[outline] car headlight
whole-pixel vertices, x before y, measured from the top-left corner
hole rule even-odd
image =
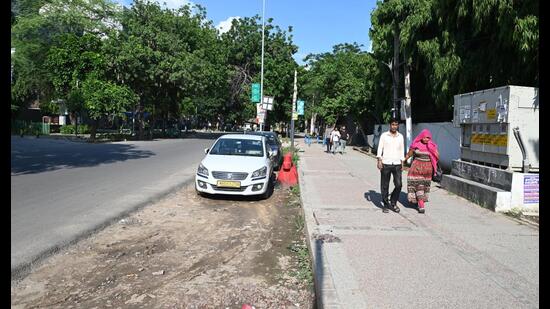
[[[252,173],[252,178],[254,178],[266,176],[267,172],[267,167],[264,166],[263,168],[257,170]]]
[[[201,164],[200,163],[197,171],[198,174],[202,174],[203,175],[208,176],[209,171],[208,170],[207,168],[206,168]]]

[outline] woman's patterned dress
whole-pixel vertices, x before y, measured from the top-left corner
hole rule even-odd
[[[418,203],[418,200],[423,200],[427,203],[433,172],[433,167],[428,152],[423,152],[415,148],[412,164],[408,171],[407,181],[408,201],[411,203]]]

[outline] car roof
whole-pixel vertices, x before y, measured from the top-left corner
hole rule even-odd
[[[244,134],[225,134],[227,135],[223,135],[218,139],[237,139],[256,140],[261,140],[263,136],[258,135]]]
[[[246,132],[246,134],[251,135],[273,136],[277,136],[275,132],[267,131],[252,131],[250,132]]]

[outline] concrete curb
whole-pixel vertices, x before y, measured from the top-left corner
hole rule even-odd
[[[77,142],[87,143],[88,139],[87,138],[79,137],[64,135],[40,135],[39,139],[46,139],[63,140]],[[37,136],[32,136],[26,135],[21,138],[28,138],[37,139]],[[19,135],[12,135],[14,136],[18,136],[19,138]]]
[[[140,201],[137,201],[129,208],[105,219],[101,223],[97,224],[93,227],[81,232],[70,240],[53,245],[52,247],[41,252],[30,261],[25,261],[11,267],[11,281],[17,281],[21,280],[26,276],[35,268],[41,265],[47,258],[92,235],[99,232],[122,219],[145,207],[155,203],[171,194],[172,194],[194,181],[194,166],[190,171],[182,172],[181,174],[183,179],[171,185],[167,188],[149,196]]]
[[[316,308],[323,309],[327,302],[335,302],[339,303],[337,297],[334,299],[327,299],[326,294],[322,286],[324,282],[328,282],[333,283],[333,279],[330,272],[322,271],[326,261],[323,261],[322,250],[315,238],[315,234],[319,234],[319,229],[312,209],[308,207],[309,201],[303,197],[305,188],[303,172],[300,169],[299,173],[300,197],[305,223],[305,229],[307,236],[307,246],[308,246],[312,263],[312,267],[316,300]],[[334,292],[333,296],[337,296]],[[321,273],[324,278],[321,278]]]
[[[339,238],[334,234],[332,225],[320,225],[316,217],[310,201],[306,196],[311,196],[305,184],[303,169],[299,169],[299,173],[300,195],[305,223],[305,228],[307,235],[307,242],[312,262],[312,267],[316,300],[315,304],[317,308],[345,308],[350,306],[354,308],[365,308],[366,304],[360,292],[352,270],[346,259],[344,251]]]

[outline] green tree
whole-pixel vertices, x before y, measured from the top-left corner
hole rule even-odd
[[[370,31],[375,58],[384,61],[391,58],[393,50],[393,29],[398,29],[400,34],[401,57],[411,69],[413,117],[416,121],[427,121],[450,120],[452,113],[453,95],[466,92],[512,84],[538,87],[538,1],[486,0],[444,1],[428,0],[389,0],[378,2],[371,16],[372,27]],[[391,76],[384,71],[379,82],[385,85],[377,95],[379,101],[391,104],[390,88]]]
[[[12,2],[12,11],[15,19],[11,29],[11,46],[16,49],[12,59],[14,78],[12,89],[12,104],[19,106],[26,106],[30,101],[37,100],[42,103],[49,103],[54,97],[54,86],[50,79],[51,75],[45,64],[51,46],[55,43],[55,38],[62,34],[69,33],[81,36],[85,33],[93,34],[97,36],[106,37],[117,31],[116,22],[119,8],[108,0],[74,0],[70,1],[54,0],[18,0]]]
[[[315,106],[311,106],[312,112],[317,114],[322,118],[322,122],[331,125],[345,121],[349,116],[359,127],[361,132],[365,132],[366,127],[371,121],[379,109],[376,104],[375,97],[375,81],[378,73],[376,62],[370,53],[361,51],[360,46],[355,44],[341,44],[334,46],[332,53],[313,55],[306,57],[309,69],[305,73],[303,91],[309,102],[315,100]]]
[[[118,85],[110,81],[99,80],[93,77],[90,77],[83,82],[82,89],[82,96],[84,100],[84,106],[90,118],[93,120],[91,128],[91,140],[95,139],[96,132],[98,124],[98,120],[102,117],[107,116],[121,116],[123,112],[136,103],[138,99],[131,89],[123,85]]]
[[[257,16],[233,20],[231,29],[221,36],[227,55],[227,62],[230,72],[230,89],[228,101],[224,109],[227,115],[232,115],[232,119],[238,122],[256,117],[256,106],[250,102],[251,83],[260,83],[261,77],[261,52],[262,30],[261,18]],[[264,45],[264,96],[273,96],[275,101],[274,110],[268,113],[268,122],[288,122],[290,118],[294,71],[298,66],[292,57],[297,51],[297,46],[292,43],[292,30],[290,26],[286,32],[273,23],[273,19],[266,19]]]
[[[215,30],[210,22],[206,20],[206,14],[203,8],[197,7],[194,14],[189,6],[183,6],[177,10],[163,9],[155,2],[135,1],[130,9],[125,11],[122,18],[122,30],[113,42],[108,52],[111,63],[110,72],[116,80],[132,88],[139,98],[137,110],[141,112],[148,110],[164,121],[181,116],[185,111],[180,109],[181,102],[190,100],[195,106],[213,105],[215,111],[223,101],[223,88],[226,78],[223,54],[219,47]],[[142,116],[138,120],[140,138],[143,138],[144,120]]]

